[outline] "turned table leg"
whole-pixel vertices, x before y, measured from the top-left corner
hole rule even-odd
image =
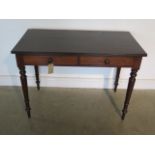
[[[132,69],[130,75],[128,86],[126,94],[126,96],[123,109],[122,112],[122,119],[123,121],[127,112],[128,107],[130,100],[131,96],[134,86],[135,82],[138,69]]]
[[[114,92],[118,91],[117,90],[118,82],[120,73],[121,67],[118,67],[116,71],[116,75],[114,85]]]
[[[25,66],[19,66],[20,74],[20,76],[22,87],[24,97],[26,108],[27,114],[29,119],[31,116],[30,110],[31,110],[29,103],[28,89],[27,84],[27,79],[26,75]]]
[[[37,89],[40,90],[40,85],[39,74],[39,70],[37,65],[34,66],[35,70],[35,74],[36,78]]]

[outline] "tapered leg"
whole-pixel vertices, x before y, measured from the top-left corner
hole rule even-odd
[[[134,86],[135,82],[138,69],[132,69],[130,75],[128,86],[125,100],[124,105],[122,112],[122,119],[123,121],[127,112],[128,107],[130,100],[131,96]]]
[[[22,87],[24,97],[26,108],[27,114],[29,119],[31,116],[30,110],[31,110],[29,103],[28,89],[27,84],[27,78],[25,72],[26,74],[25,67],[26,66],[19,66],[20,74],[20,76]]]
[[[40,84],[39,75],[39,71],[38,66],[34,66],[35,70],[36,79],[37,89],[40,90]]]
[[[114,86],[114,92],[118,91],[117,90],[118,82],[120,73],[121,67],[118,67],[116,71],[116,76]]]

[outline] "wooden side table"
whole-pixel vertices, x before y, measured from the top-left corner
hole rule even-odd
[[[38,91],[40,88],[39,74],[38,65],[44,65],[53,64],[56,66],[79,66],[112,67],[116,67],[117,71],[114,86],[114,91],[116,92],[118,84],[119,77],[120,71],[122,67],[126,67],[131,68],[131,71],[127,90],[124,105],[122,112],[122,119],[124,119],[127,112],[128,107],[131,96],[134,86],[135,82],[135,78],[140,67],[141,62],[143,57],[148,55],[146,53],[132,36],[129,32],[113,31],[90,31],[68,30],[56,30],[34,29],[29,29],[23,36],[11,52],[16,55],[17,65],[20,72],[20,76],[24,98],[25,100],[26,110],[29,118],[31,117],[27,82],[25,67],[27,65],[33,65],[35,69],[36,80]]]

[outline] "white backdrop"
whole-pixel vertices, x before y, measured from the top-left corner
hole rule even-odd
[[[130,31],[143,48],[148,54],[148,57],[143,59],[140,71],[138,73],[137,80],[135,88],[140,89],[155,89],[155,71],[154,67],[155,63],[154,59],[155,57],[155,20],[68,20],[62,19],[64,20],[0,20],[0,85],[20,85],[18,70],[15,59],[14,55],[10,54],[10,51],[28,28],[39,28],[62,29],[67,29],[106,30],[121,30]],[[66,87],[71,87],[94,88],[112,88],[115,74],[115,68],[100,68],[92,67],[94,68],[86,67],[55,67],[52,75],[47,75],[47,67],[40,67],[41,86]],[[126,88],[130,71],[129,69],[124,68],[121,72],[119,86],[119,88]],[[28,82],[30,86],[35,86],[34,71],[33,67],[27,67],[26,69],[28,77]]]

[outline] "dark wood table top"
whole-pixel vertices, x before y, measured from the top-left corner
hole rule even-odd
[[[38,29],[29,29],[23,36],[13,49],[11,52],[17,54],[90,54],[110,56],[147,56],[147,54],[132,36],[129,32],[117,31],[94,31],[72,30],[60,30]]]

